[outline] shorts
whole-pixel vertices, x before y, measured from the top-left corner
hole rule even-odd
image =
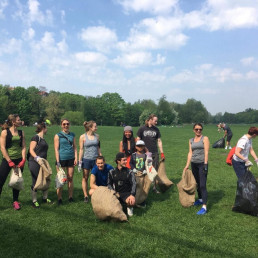
[[[126,204],[126,199],[132,194],[130,192],[127,192],[123,193],[119,193],[120,197],[119,198],[120,203],[122,204]]]
[[[227,135],[227,141],[230,142],[233,135],[234,134],[229,134],[231,135]]]
[[[75,159],[73,158],[74,159],[64,160],[60,160],[61,167],[74,167],[74,163]],[[57,166],[57,163],[56,164]]]
[[[82,168],[89,170],[91,169],[95,166],[96,162],[96,160],[86,159],[83,158],[82,163]]]

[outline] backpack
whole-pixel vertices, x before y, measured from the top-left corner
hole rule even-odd
[[[232,161],[234,153],[235,155],[236,146],[232,148],[228,154],[228,155],[226,159],[226,163],[230,166],[232,166]]]

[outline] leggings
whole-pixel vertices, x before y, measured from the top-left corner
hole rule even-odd
[[[195,178],[197,185],[198,198],[203,200],[203,204],[207,204],[207,190],[206,186],[207,178],[207,172],[204,172],[204,163],[195,163],[191,162],[191,166],[193,174]]]
[[[32,179],[31,191],[32,190],[33,190],[34,187],[36,183],[40,168],[40,165],[35,161],[31,159],[29,159],[28,166],[31,173]]]
[[[6,159],[3,158],[2,161],[0,168],[0,194],[1,196],[3,186],[7,178],[9,173],[11,170],[11,168],[6,160]],[[13,201],[18,201],[19,194],[19,190],[15,189],[13,189]],[[20,159],[12,159],[13,163],[14,162],[16,166],[17,165],[22,161],[22,158],[18,158]],[[21,171],[23,171],[23,168],[21,168]]]

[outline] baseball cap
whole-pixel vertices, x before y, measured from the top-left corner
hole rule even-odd
[[[145,146],[145,145],[144,141],[140,140],[139,139],[136,143],[136,146]]]

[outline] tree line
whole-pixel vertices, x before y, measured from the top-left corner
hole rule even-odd
[[[224,114],[220,113],[213,116],[210,114],[201,102],[194,99],[189,99],[183,104],[167,101],[166,96],[161,96],[157,103],[149,99],[139,100],[133,103],[126,103],[118,93],[111,93],[107,92],[101,95],[95,97],[69,93],[68,92],[62,93],[54,91],[47,92],[45,87],[38,87],[33,86],[25,88],[19,86],[15,87],[0,84],[0,123],[4,122],[9,114],[13,114],[18,113],[26,125],[30,125],[40,120],[49,119],[52,124],[59,124],[61,118],[67,118],[75,125],[81,125],[83,121],[94,120],[98,125],[118,126],[124,124],[135,126],[142,125],[149,114],[154,113],[159,117],[159,124],[166,125],[175,125],[179,124],[201,122],[206,124],[223,122],[232,123],[258,123],[258,111],[250,108],[236,114],[225,112]]]

